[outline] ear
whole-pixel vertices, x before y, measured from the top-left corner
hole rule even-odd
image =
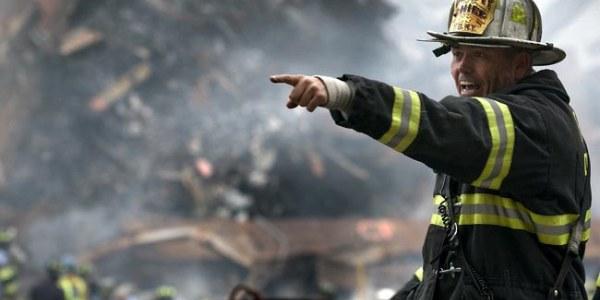
[[[514,58],[514,75],[516,80],[518,81],[528,75],[532,67],[532,59],[531,54],[526,51],[520,51]]]

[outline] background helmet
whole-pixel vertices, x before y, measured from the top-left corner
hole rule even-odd
[[[60,263],[56,260],[52,260],[48,262],[47,261],[46,267],[47,275],[48,273],[49,277],[53,279],[53,280],[57,279],[60,275],[62,271],[62,268]]]
[[[95,270],[94,269],[93,265],[87,262],[82,262],[84,263],[80,263],[77,267],[77,273],[84,278],[86,278],[91,277]]]
[[[61,268],[62,272],[71,274],[75,274],[77,271],[77,261],[75,257],[71,255],[63,255],[60,260]]]
[[[443,43],[445,45],[433,51],[438,56],[448,53],[452,45],[467,45],[483,47],[518,48],[529,50],[532,54],[533,64],[537,66],[554,64],[560,62],[566,57],[566,53],[552,44],[541,42],[542,32],[542,22],[539,10],[533,0],[454,0],[450,10],[447,32],[441,33],[430,31],[426,32],[434,39],[424,40]]]
[[[10,228],[0,228],[0,246],[6,246],[10,244],[14,239],[16,235],[16,229],[12,227],[8,227]]]
[[[173,287],[165,285],[158,287],[155,291],[155,298],[153,299],[162,300],[170,300],[175,299],[176,295],[176,291]]]

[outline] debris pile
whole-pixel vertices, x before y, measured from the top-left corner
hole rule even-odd
[[[93,3],[68,1],[63,6],[74,7],[71,14],[42,17],[39,22],[58,24],[53,18],[67,18],[69,24],[44,35],[58,41],[54,48],[40,40],[35,21],[28,35],[34,45],[45,45],[40,48],[38,89],[41,102],[31,109],[31,116],[23,126],[23,133],[12,143],[18,143],[18,154],[10,153],[13,172],[25,173],[21,178],[8,178],[7,193],[15,193],[28,182],[37,182],[28,188],[36,195],[22,196],[21,205],[31,205],[43,198],[56,204],[91,206],[116,199],[141,201],[161,212],[165,209],[188,216],[228,215],[243,207],[248,213],[269,217],[354,215],[380,213],[370,209],[377,203],[419,200],[421,190],[413,187],[429,174],[416,172],[415,179],[387,180],[398,173],[395,168],[411,168],[395,162],[395,155],[380,147],[362,143],[363,138],[343,133],[323,117],[311,125],[306,117],[283,110],[283,93],[267,83],[267,74],[287,71],[298,64],[306,65],[302,69],[340,68],[345,60],[355,65],[367,64],[364,58],[381,51],[377,46],[384,43],[379,26],[390,14],[390,6],[382,1],[329,1],[310,3],[303,1],[266,1],[248,2],[139,0],[126,2],[105,0]],[[335,50],[348,52],[332,61],[330,45],[340,41],[346,41]],[[355,28],[361,28],[361,37],[351,37]],[[332,37],[342,29],[345,37]],[[392,200],[390,190],[397,194]]]

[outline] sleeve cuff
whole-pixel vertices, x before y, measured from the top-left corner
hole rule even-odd
[[[315,75],[315,77],[321,80],[324,84],[326,88],[328,95],[328,102],[323,106],[331,110],[339,110],[343,112],[348,112],[351,106],[353,98],[353,94],[352,89],[348,83],[344,81],[340,80],[336,78],[325,76]]]

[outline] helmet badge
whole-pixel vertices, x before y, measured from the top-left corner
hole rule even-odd
[[[527,18],[525,9],[524,5],[520,2],[515,2],[512,4],[511,13],[511,19],[513,22],[521,24],[526,26],[527,24]]]
[[[455,0],[453,8],[449,30],[450,33],[456,33],[482,35],[494,18],[496,7],[496,0]]]

